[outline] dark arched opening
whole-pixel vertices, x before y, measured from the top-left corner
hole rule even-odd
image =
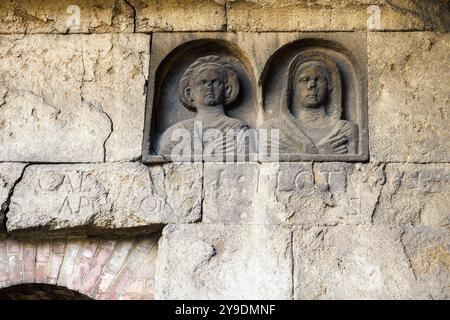
[[[54,285],[42,284],[22,284],[18,285],[15,285],[1,289],[0,290],[0,300],[91,300],[91,298],[85,295],[73,290],[67,288]]]

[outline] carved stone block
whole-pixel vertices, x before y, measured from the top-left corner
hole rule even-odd
[[[381,162],[450,162],[450,132],[449,128],[450,106],[450,62],[450,34],[446,33],[440,34],[426,32],[414,33],[369,33],[369,92],[370,114],[370,141],[371,159]]]
[[[174,222],[193,222],[199,219],[201,210],[201,165],[171,165],[157,166],[149,168],[138,163],[126,163],[122,164],[50,165],[34,165],[27,168],[11,199],[10,209],[8,214],[7,231],[30,231],[39,228],[40,232],[47,230],[77,230],[90,231],[143,227],[154,229],[163,223]]]
[[[291,233],[289,228],[270,226],[236,226],[197,224],[188,225],[168,225],[163,231],[163,235],[160,241],[156,273],[155,299],[291,299],[292,287],[292,278]]]
[[[0,166],[0,207],[0,233],[4,232],[4,216],[5,212],[8,208],[12,191],[16,184],[19,180],[24,170],[25,164],[17,163],[1,163]]]
[[[359,207],[352,207],[359,199],[359,188],[364,188],[364,184],[358,185],[357,189],[348,184],[348,180],[353,173],[354,166],[350,164],[328,163],[313,165],[304,163],[281,165],[279,172],[272,178],[274,187],[271,199],[267,205],[281,217],[284,222],[296,224],[332,225],[342,222],[357,224],[367,222],[367,214]],[[364,193],[363,197],[368,195]]]
[[[133,8],[124,0],[111,1],[107,0],[80,0],[74,1],[70,0],[48,1],[12,0],[3,0],[0,5],[0,33],[40,34],[57,33],[102,33],[133,32]]]
[[[67,162],[92,162],[132,160],[140,157],[144,118],[145,88],[148,70],[150,36],[142,34],[68,35],[48,35],[0,36],[0,138],[2,145],[0,152],[0,161]]]
[[[240,223],[327,225],[335,225],[339,223],[354,224],[371,224],[386,179],[384,166],[341,163],[298,163],[233,164],[218,165],[214,164],[205,164],[205,195],[203,215],[205,221]]]
[[[386,183],[383,187],[377,208],[372,219],[375,224],[403,224],[422,225],[432,227],[445,227],[450,225],[450,165],[446,164],[421,164],[388,164],[386,167]]]
[[[403,228],[383,226],[341,226],[327,228],[318,227],[306,228],[299,228],[294,233],[294,240],[293,251],[295,264],[294,275],[294,299],[301,299],[448,299],[450,292],[448,286],[450,276],[448,246],[450,240],[448,230],[444,229],[428,229],[408,227]]]
[[[221,1],[207,0],[166,0],[162,1],[156,0],[128,0],[132,4],[136,11],[136,32],[181,31],[222,31],[226,23],[226,14],[224,5]]]
[[[250,222],[259,218],[264,222],[264,215],[256,217],[254,208],[258,186],[259,165],[247,163],[243,164],[216,164],[206,163],[204,166],[204,185],[203,222],[228,223]]]
[[[286,0],[282,1],[270,0],[254,0],[250,1],[228,1],[227,16],[228,30],[236,32],[287,31],[344,31],[367,30],[379,31],[384,30],[388,31],[397,30],[411,31],[437,29],[441,31],[450,31],[450,17],[448,13],[448,8],[445,1],[429,1],[425,2],[415,1],[395,1],[373,0],[369,1],[339,0],[324,0],[311,2],[307,0]]]
[[[208,33],[175,33],[171,34],[157,34],[153,36],[146,119],[143,147],[143,160],[147,162],[182,161],[227,161],[231,160],[294,161],[304,160],[347,161],[366,160],[368,156],[366,81],[366,37],[363,33],[344,34],[340,33],[330,34],[272,33],[254,34]]]
[[[433,300],[446,300],[450,299],[450,264],[450,233],[447,225],[445,228],[415,227],[406,227],[400,241],[404,246],[406,254],[410,262],[410,266],[414,274],[416,281],[416,297],[421,297]]]
[[[218,223],[323,225],[330,226],[341,224],[359,225],[364,224],[389,225],[420,225],[432,227],[446,227],[450,222],[450,167],[445,164],[360,164],[329,162],[319,163],[302,163],[227,164],[205,164],[203,216],[204,221]]]

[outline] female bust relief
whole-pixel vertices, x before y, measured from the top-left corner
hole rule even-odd
[[[196,144],[201,146],[203,151],[218,153],[222,154],[239,153],[244,147],[235,141],[240,132],[244,131],[250,127],[241,120],[229,117],[225,113],[225,108],[237,99],[239,92],[239,82],[237,74],[226,60],[218,56],[211,55],[197,59],[184,73],[179,84],[179,93],[180,99],[184,106],[192,111],[196,111],[196,116],[192,119],[181,121],[166,130],[161,136],[157,145],[157,152],[162,155],[170,155],[173,149],[179,142],[179,132],[188,132],[192,145]],[[235,131],[235,136],[227,135]]]
[[[271,118],[263,124],[263,128],[280,129],[279,141],[280,153],[327,154],[355,154],[357,150],[357,126],[351,122],[341,119],[342,109],[342,91],[341,80],[337,64],[325,53],[315,50],[311,50],[298,54],[289,65],[285,86],[280,105],[280,113],[277,118]]]

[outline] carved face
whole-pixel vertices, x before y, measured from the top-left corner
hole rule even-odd
[[[218,68],[208,68],[199,71],[194,77],[192,84],[192,88],[187,88],[190,90],[189,94],[195,106],[216,106],[224,103],[225,96],[225,92],[227,88],[225,81],[225,76],[224,71]]]
[[[317,64],[312,64],[298,70],[296,77],[293,80],[293,93],[301,106],[307,108],[316,108],[325,104],[328,97],[328,82],[327,77],[322,68]]]

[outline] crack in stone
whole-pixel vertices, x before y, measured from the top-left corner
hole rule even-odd
[[[228,1],[224,1],[224,23],[222,29],[224,31],[228,31]]]
[[[386,163],[385,165],[384,163],[380,165],[381,167],[382,174],[384,178],[384,183],[382,183],[375,203],[372,209],[371,217],[370,220],[372,225],[374,225],[374,221],[381,199],[386,182]],[[379,169],[377,168],[375,171],[376,171]]]
[[[21,173],[19,177],[14,181],[10,189],[6,201],[1,204],[0,213],[1,214],[3,214],[3,230],[7,230],[7,222],[8,218],[7,215],[9,211],[10,202],[13,195],[16,187],[20,182],[23,178],[26,170],[30,165],[31,167],[31,163],[27,163],[23,168]]]
[[[372,212],[370,220],[372,225],[374,225],[374,222],[381,198],[383,186],[379,193],[377,197],[377,199],[372,210]]]
[[[317,190],[316,185],[316,171],[315,173],[316,167],[316,163],[317,162],[313,161],[311,163],[312,180],[313,185],[315,190]]]
[[[201,194],[200,201],[200,216],[197,222],[199,222],[199,223],[203,221],[203,211],[205,196],[205,165],[202,161],[201,166],[202,166],[201,173],[201,191],[200,196]]]
[[[406,247],[404,243],[403,239],[405,232],[405,230],[401,230],[400,239],[399,238],[401,246],[406,258],[410,269],[411,269],[414,278],[417,282],[417,276],[414,269],[412,265],[411,258],[408,253],[406,249]]]
[[[107,154],[107,152],[106,145],[114,130],[114,127],[113,122],[110,116],[101,108],[99,108],[100,112],[104,114],[108,119],[110,123],[110,131],[108,135],[104,141],[103,144],[103,149],[104,153],[103,158],[103,162],[106,162]]]
[[[131,9],[133,13],[132,17],[133,21],[133,33],[136,33],[136,19],[137,15],[136,8],[131,4],[129,0],[124,0],[124,1]]]
[[[294,227],[292,227],[290,231],[291,231],[290,236],[290,246],[291,260],[292,258],[291,265],[291,300],[294,300],[295,298],[295,266],[294,247]]]
[[[0,86],[0,108],[4,106],[6,103],[8,91],[7,89]]]
[[[101,106],[95,106],[91,103],[86,101],[89,105],[89,106],[93,108],[100,113],[104,115],[105,115],[109,122],[110,126],[110,130],[102,145],[103,149],[103,162],[106,162],[107,154],[107,152],[106,145],[112,134],[114,130],[114,126],[112,118],[108,115]],[[79,86],[80,94],[80,101],[81,103],[85,102],[85,100],[83,92],[84,84],[86,82],[90,82],[85,80],[86,70],[85,62],[84,57],[84,49],[82,43],[80,43],[80,47],[82,67],[82,73],[80,87]],[[112,46],[109,51],[112,50]],[[96,61],[97,65],[98,61]]]
[[[82,67],[82,73],[80,87],[79,86],[80,94],[80,99],[82,103],[84,100],[83,93],[84,79],[86,74],[86,70],[84,58],[84,51],[82,42],[80,42],[80,48]]]
[[[386,0],[386,3],[395,9],[405,14],[410,14],[415,17],[420,19],[428,24],[427,28],[433,27],[433,24],[430,18],[423,15],[413,10],[402,7],[399,5],[392,2],[392,0]]]

